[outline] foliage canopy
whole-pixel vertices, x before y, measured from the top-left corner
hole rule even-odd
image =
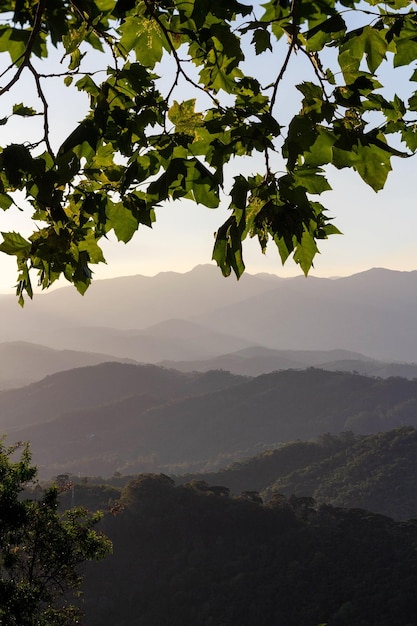
[[[417,150],[417,93],[412,86],[417,77],[414,63],[417,53],[417,21],[413,2],[406,0],[307,0],[270,0],[254,7],[234,0],[22,0],[17,3],[5,0],[0,11],[1,96],[11,96],[23,79],[36,91],[38,106],[19,101],[1,114],[0,124],[7,126],[12,119],[35,118],[41,120],[37,141],[2,145],[0,156],[0,207],[6,211],[24,196],[33,208],[34,233],[26,238],[15,232],[4,232],[0,250],[17,258],[19,274],[17,290],[21,303],[25,292],[32,296],[30,271],[37,271],[40,285],[45,289],[62,274],[83,294],[92,279],[91,264],[105,261],[98,241],[113,229],[118,239],[127,243],[140,225],[152,226],[156,209],[163,201],[187,198],[213,209],[228,196],[231,217],[217,230],[213,257],[225,275],[243,273],[242,242],[246,237],[257,237],[263,251],[272,238],[283,263],[291,255],[307,274],[318,251],[316,242],[338,232],[317,197],[330,188],[327,166],[353,169],[376,191],[383,188],[394,157],[409,157]],[[45,85],[55,79],[74,86],[90,99],[88,114],[56,149],[51,134],[51,113]],[[227,173],[235,157],[252,158],[259,154],[262,171],[249,176],[238,174],[231,183]],[[300,95],[300,110],[288,121],[280,110],[287,97],[288,80]],[[391,77],[386,85],[386,67],[390,67],[395,78],[401,66],[409,66],[409,81],[395,94]],[[55,46],[63,58],[59,73],[50,71],[47,58]],[[305,61],[303,82],[292,79],[294,56]],[[262,75],[267,66],[274,71],[263,82]],[[180,99],[185,87],[191,98]]]
[[[171,626],[223,624],[230,626],[269,626],[274,623],[289,626],[386,626],[413,624],[417,603],[414,592],[417,580],[416,520],[401,523],[360,509],[338,509],[326,504],[319,508],[311,497],[287,497],[276,492],[267,505],[262,505],[257,493],[247,492],[238,497],[229,497],[227,487],[199,480],[176,487],[168,477],[148,474],[136,477],[122,492],[120,515],[105,516],[105,530],[114,542],[114,555],[100,563],[85,579],[86,620],[92,626],[114,623],[130,626]]]

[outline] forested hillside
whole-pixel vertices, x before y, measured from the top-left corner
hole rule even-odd
[[[268,504],[277,492],[289,497],[313,497],[319,505],[324,503],[347,508],[361,508],[400,520],[417,517],[417,430],[411,427],[402,427],[384,433],[362,436],[350,432],[335,436],[328,433],[313,441],[298,441],[289,443],[234,464],[218,472],[187,474],[173,477],[178,486],[196,480],[201,485],[222,485],[234,495],[239,497],[243,492],[255,494]],[[71,491],[64,491],[61,496],[63,506],[68,507],[72,504],[85,506],[92,510],[97,509],[106,510],[120,497],[120,490],[136,477],[117,473],[111,477],[68,475],[66,480],[73,485]]]
[[[223,371],[186,374],[153,366],[142,366],[113,363],[63,372],[22,389],[0,393],[0,426],[10,439],[31,441],[34,460],[44,478],[64,472],[109,476],[115,472],[134,473],[145,471],[181,474],[188,472],[217,470],[239,460],[296,439],[308,440],[327,432],[334,434],[351,431],[361,434],[376,433],[404,425],[417,426],[417,382],[399,378],[375,379],[354,374],[313,369],[277,372],[253,378],[235,376]]]
[[[347,432],[337,437],[326,433],[316,441],[290,443],[217,473],[178,477],[175,482],[165,475],[114,476],[101,485],[98,478],[59,477],[73,486],[61,494],[61,507],[76,505],[106,511],[101,529],[110,536],[114,545],[113,555],[104,562],[88,567],[82,605],[88,626],[100,626],[108,620],[120,626],[159,626],[163,624],[190,626],[223,623],[229,626],[269,626],[278,622],[290,626],[317,626],[324,623],[330,626],[416,626],[417,525],[410,517],[417,517],[416,479],[417,471],[417,430],[408,426],[384,433],[362,436]],[[396,522],[378,513],[386,513],[404,521]]]
[[[227,486],[237,496],[244,490],[257,491],[267,503],[276,491],[286,496],[312,497],[319,503],[326,503],[341,507],[358,507],[399,519],[417,518],[417,431],[411,427],[402,427],[393,430],[372,435],[362,436],[349,432],[336,436],[326,433],[314,441],[301,441],[288,443],[277,449],[268,451],[219,472],[178,477],[177,482],[185,482],[195,479],[203,480],[211,484],[221,484]]]
[[[198,481],[177,488],[167,476],[143,475],[129,484],[122,493],[123,509],[106,516],[102,528],[114,542],[114,554],[101,563],[88,567],[83,604],[88,626],[101,626],[108,623],[120,626],[186,626],[224,624],[228,626],[269,626],[282,623],[286,626],[316,626],[324,622],[331,626],[372,626],[415,625],[417,610],[417,528],[414,522],[396,523],[388,518],[358,510],[342,510],[327,505],[317,509],[312,499],[275,497],[267,507],[260,505],[252,494],[232,499],[225,488],[208,488]]]

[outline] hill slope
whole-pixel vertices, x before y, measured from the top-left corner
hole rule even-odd
[[[224,332],[231,332],[251,340],[256,344],[280,349],[325,350],[341,348],[366,354],[377,359],[390,360],[417,361],[417,336],[414,330],[414,312],[417,306],[417,272],[397,272],[375,269],[341,279],[296,278],[280,282],[275,289],[263,294],[262,299],[251,297],[235,305],[226,305],[216,311],[197,316],[195,320],[210,328],[215,328],[221,325]]]
[[[107,515],[101,528],[113,539],[114,554],[100,563],[89,565],[84,590],[85,623],[96,626],[109,623],[127,626],[187,626],[221,624],[231,626],[269,626],[282,623],[286,626],[314,626],[325,623],[331,626],[386,626],[414,624],[417,611],[416,585],[417,581],[416,524],[398,524],[389,519],[359,510],[341,510],[327,506],[317,510],[309,499],[281,499],[266,508],[246,499],[233,499],[197,484],[177,487],[165,476],[140,476],[126,487],[121,498],[124,508],[119,515]]]
[[[72,350],[58,350],[27,342],[17,341],[13,342],[0,343],[0,389],[21,387],[30,383],[40,380],[49,374],[111,361],[130,362],[129,359],[98,353],[83,352]]]
[[[221,484],[231,489],[232,493],[238,495],[243,491],[257,491],[267,501],[277,492],[287,496],[312,497],[319,503],[328,503],[336,506],[362,508],[398,519],[417,518],[416,478],[417,474],[417,430],[411,427],[403,427],[372,435],[360,436],[351,432],[336,436],[328,434],[320,436],[316,441],[288,443],[274,450],[270,450],[216,473],[203,473],[179,477],[176,481],[182,483],[194,479],[203,480],[211,484]]]
[[[417,382],[403,379],[374,379],[352,374],[311,369],[303,371],[283,371],[248,379],[221,372],[185,374],[152,366],[106,364],[56,375],[18,391],[0,393],[0,427],[13,438],[32,441],[35,462],[46,472],[76,471],[90,474],[147,471],[182,472],[223,467],[240,458],[247,457],[286,441],[316,437],[324,432],[337,433],[348,430],[365,434],[387,430],[405,424],[417,426]]]

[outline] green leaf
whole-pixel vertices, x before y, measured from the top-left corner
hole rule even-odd
[[[347,41],[339,49],[338,61],[343,74],[344,79],[348,85],[354,82],[358,75],[359,67],[365,51],[365,42],[361,35],[350,33],[347,37]]]
[[[290,123],[286,139],[282,150],[283,154],[288,160],[287,168],[292,170],[298,161],[300,156],[310,151],[317,139],[318,135],[317,123],[309,116],[297,115],[293,117]]]
[[[106,209],[106,215],[109,228],[113,228],[114,231],[118,240],[127,243],[132,237],[137,230],[138,226],[138,221],[134,216],[131,211],[124,206],[120,201],[116,203],[109,200],[108,199]]]
[[[234,178],[234,183],[230,193],[232,200],[232,205],[241,210],[244,210],[247,204],[247,196],[250,189],[250,185],[246,178],[241,175]]]
[[[29,31],[12,28],[9,26],[0,26],[0,52],[8,52],[13,63],[17,63],[22,60],[26,49],[30,34]]]
[[[296,263],[300,265],[300,266],[306,276],[313,265],[313,260],[315,256],[319,251],[316,244],[314,237],[309,231],[305,229],[302,235],[301,242],[297,242],[294,253],[293,258]]]
[[[88,252],[89,262],[96,263],[105,262],[105,257],[104,259],[103,253],[97,242],[96,238],[93,231],[90,231],[83,241],[81,241],[78,247],[80,251]]]
[[[199,161],[195,159],[187,162],[188,171],[186,181],[187,189],[190,188],[192,190],[195,201],[210,208],[215,208],[219,206],[218,185],[215,176]]]
[[[95,83],[90,76],[86,75],[80,79],[75,84],[78,90],[86,92],[95,97],[97,97],[100,92],[98,87]],[[71,78],[73,77],[68,77]]]
[[[335,36],[344,33],[346,29],[346,25],[341,15],[338,13],[320,21],[306,33],[307,45],[307,49],[310,51],[319,51],[328,43],[335,39]]]
[[[38,114],[35,109],[31,108],[33,107],[28,107],[20,103],[21,104],[17,104],[13,105],[13,109],[12,110],[14,115],[16,115],[24,117],[29,117],[33,116],[38,115]]]
[[[271,50],[272,52],[272,47],[270,39],[270,33],[264,28],[259,28],[254,31],[253,36],[252,42],[255,46],[255,53],[258,55],[262,53],[267,50]]]
[[[295,185],[304,188],[308,193],[315,194],[320,194],[325,191],[332,189],[326,178],[320,173],[324,170],[320,168],[298,167],[293,171],[294,181]]]
[[[331,235],[339,235],[343,233],[334,225],[330,223],[327,223],[323,228],[324,233],[326,238]]]
[[[399,36],[395,38],[395,46],[396,50],[394,56],[394,67],[396,67],[413,64],[417,56],[417,34],[414,25],[410,24],[410,28],[403,28]]]
[[[62,36],[62,41],[67,55],[71,55],[76,52],[80,55],[79,47],[84,41],[86,37],[87,29],[88,28],[86,23],[82,22],[79,28],[72,28],[67,31],[67,33]]]
[[[383,189],[388,175],[391,170],[390,155],[389,151],[371,143],[364,146],[360,139],[359,142],[348,151],[341,151],[337,148],[334,149],[334,157],[333,162],[336,167],[351,167],[355,169],[364,181],[376,191]]]
[[[175,100],[168,112],[168,118],[175,126],[175,132],[186,134],[196,139],[199,137],[199,130],[203,125],[203,117],[201,113],[195,111],[195,106],[196,98],[179,103]]]
[[[277,247],[281,260],[282,265],[284,265],[289,257],[293,249],[292,245],[289,247],[285,238],[280,236],[276,234],[272,237]]]
[[[137,220],[139,224],[143,224],[151,228],[156,219],[154,209],[152,208],[146,203],[145,194],[139,191],[128,194],[123,195],[123,204],[134,216]]]
[[[333,146],[336,140],[335,134],[327,128],[323,127],[317,127],[317,137],[313,144],[304,152],[304,164],[310,166],[317,166],[327,164],[332,162]]]
[[[228,93],[233,93],[236,87],[236,79],[241,78],[244,76],[240,69],[236,68],[230,71],[221,66],[214,64],[210,64],[200,72],[200,82],[208,88],[211,88],[216,93],[222,90]]]
[[[3,241],[0,245],[0,251],[5,253],[9,255],[24,256],[29,256],[31,245],[30,241],[28,241],[22,237],[19,233],[15,232],[2,232]]]
[[[13,200],[9,194],[5,193],[0,193],[0,209],[4,210],[8,210],[13,204]]]
[[[374,145],[366,146],[359,145],[357,153],[358,158],[355,164],[355,168],[366,183],[372,187],[376,191],[383,189],[389,172],[391,171],[390,156],[386,151]]]
[[[164,48],[169,49],[164,33],[156,20],[133,16],[127,17],[119,28],[121,34],[120,43],[126,52],[134,51],[136,56],[136,60],[144,66],[152,68],[161,60]]]
[[[242,236],[245,230],[243,222],[238,222],[235,215],[232,215],[219,229],[216,234],[216,238],[214,247],[212,257],[220,268],[224,276],[229,276],[232,269],[238,279],[243,273],[245,268],[242,256]]]
[[[364,49],[369,70],[373,73],[375,72],[385,58],[388,46],[386,41],[379,30],[370,26],[366,26],[363,31],[362,37],[364,38]]]
[[[83,157],[88,158],[93,157],[97,149],[97,145],[100,135],[99,129],[92,119],[84,119],[79,125],[69,136],[60,147],[58,152],[58,156],[64,155],[66,152],[73,151],[79,158]]]
[[[77,70],[78,70],[82,59],[84,55],[85,54],[81,54],[80,48],[76,48],[70,55],[70,62],[68,65],[68,69],[72,71]]]
[[[410,150],[413,152],[417,151],[417,124],[414,124],[401,131],[402,139]]]

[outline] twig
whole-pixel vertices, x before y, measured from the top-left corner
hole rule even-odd
[[[39,0],[36,11],[33,27],[23,56],[18,59],[22,58],[22,62],[14,76],[4,88],[0,89],[0,96],[11,89],[11,88],[19,79],[24,68],[28,66],[30,58],[36,38],[41,28],[41,23],[43,11],[47,0]]]
[[[48,103],[47,101],[41,85],[40,78],[30,61],[28,61],[27,66],[30,71],[33,74],[37,89],[37,93],[43,104],[44,133],[44,137],[43,139],[46,145],[48,151],[54,160],[55,158],[54,153],[50,144],[49,137],[49,126],[48,107]]]
[[[191,78],[188,75],[183,69],[181,60],[178,55],[176,50],[171,40],[170,33],[166,27],[161,21],[157,15],[155,15],[154,8],[149,6],[149,2],[145,1],[145,2],[151,16],[162,30],[169,45],[172,54],[174,58],[177,65],[177,72],[182,75],[184,79],[188,82],[195,88],[201,91],[207,95],[214,103],[218,109],[224,111],[224,110],[219,101],[208,89],[203,87],[197,83]]]
[[[271,114],[275,104],[278,88],[279,85],[286,71],[291,56],[293,52],[298,46],[297,42],[297,38],[298,32],[297,33],[296,12],[296,1],[298,0],[293,0],[291,8],[292,24],[292,31],[291,35],[289,48],[283,64],[276,80],[273,87],[273,92],[271,97],[270,108]]]

